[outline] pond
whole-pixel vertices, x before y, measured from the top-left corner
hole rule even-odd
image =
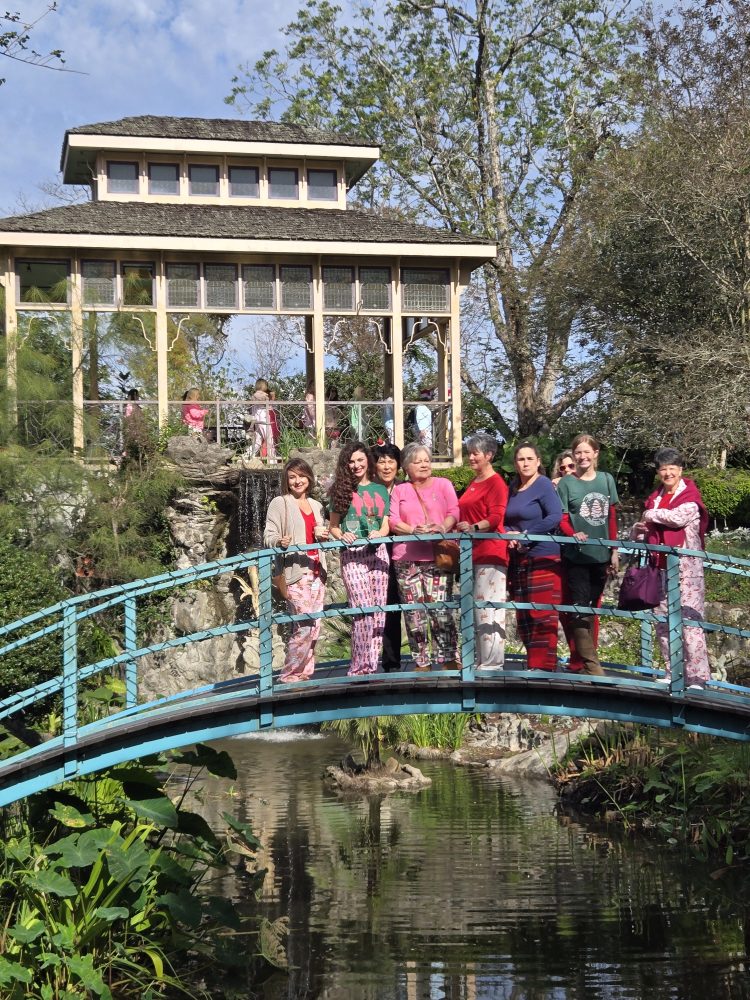
[[[746,881],[733,872],[719,878],[711,868],[647,839],[624,838],[606,828],[579,824],[557,814],[555,792],[544,783],[517,783],[484,769],[459,769],[444,761],[420,765],[434,783],[420,794],[346,800],[327,790],[320,779],[324,768],[344,756],[348,748],[334,738],[289,732],[229,741],[222,746],[234,757],[240,777],[228,791],[226,781],[204,787],[205,805],[217,816],[223,809],[250,822],[263,843],[260,861],[268,870],[260,907],[270,919],[289,915],[289,975],[277,974],[257,989],[261,1000],[590,1000],[633,998],[688,1000],[750,998],[746,953],[750,938]],[[225,891],[238,894],[237,884],[229,882]]]

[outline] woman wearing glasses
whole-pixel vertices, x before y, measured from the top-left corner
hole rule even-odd
[[[568,450],[563,450],[556,458],[553,465],[553,471],[552,484],[557,488],[561,479],[568,475],[575,474],[576,465],[572,451]]]

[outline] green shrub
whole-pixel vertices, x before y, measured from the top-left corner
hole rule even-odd
[[[473,480],[475,473],[469,466],[456,466],[443,469],[434,469],[433,476],[446,478],[452,483],[457,493],[462,492],[469,484]]]
[[[694,480],[700,490],[707,509],[712,518],[734,526],[750,525],[750,471],[741,469],[709,469],[687,470],[686,476]]]

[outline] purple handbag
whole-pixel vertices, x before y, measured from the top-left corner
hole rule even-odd
[[[617,606],[619,610],[630,611],[650,610],[658,606],[665,597],[663,572],[657,567],[648,563],[644,565],[631,565],[626,571],[621,584]]]

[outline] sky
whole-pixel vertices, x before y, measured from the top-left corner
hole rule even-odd
[[[140,114],[232,118],[237,113],[223,102],[240,64],[252,63],[267,49],[282,45],[280,30],[292,18],[303,0],[58,0],[58,11],[48,14],[33,31],[32,46],[40,52],[63,48],[66,67],[80,72],[62,73],[1,59],[0,74],[7,80],[0,88],[2,139],[0,143],[0,215],[19,213],[19,194],[34,208],[49,204],[35,185],[57,178],[63,137],[66,128]],[[19,10],[26,21],[34,21],[49,5],[43,0],[20,0],[11,7]]]

